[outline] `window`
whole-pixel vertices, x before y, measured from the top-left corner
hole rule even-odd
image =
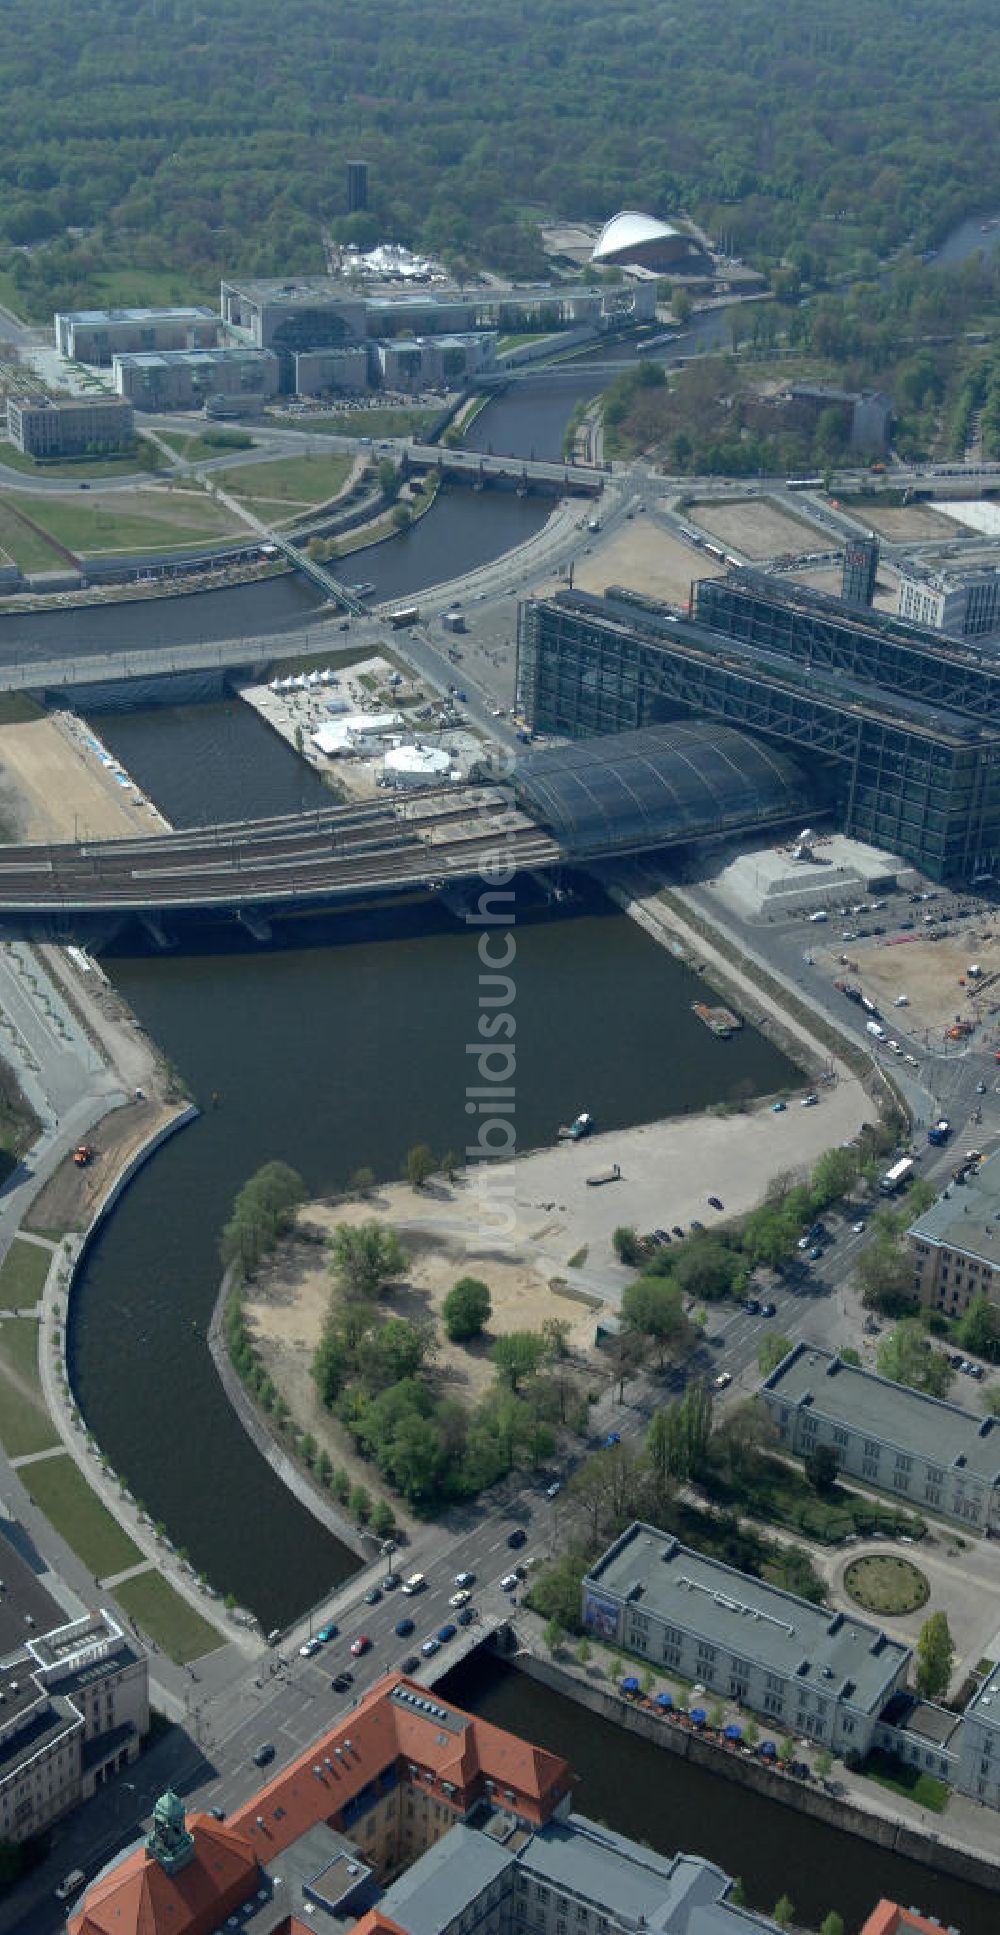
[[[872,1440],[865,1440],[864,1445],[864,1453],[866,1457],[877,1460],[880,1454],[880,1446],[878,1441]]]
[[[841,1427],[835,1427],[833,1433],[833,1442],[844,1449],[848,1445],[849,1437],[847,1430]]]
[[[716,1648],[705,1642],[698,1642],[698,1658],[700,1662],[714,1663],[716,1656]]]
[[[535,1889],[535,1896],[538,1901],[544,1903],[548,1901],[549,1897],[549,1888],[543,1884],[537,1883]]]
[[[912,1458],[907,1454],[897,1453],[895,1459],[895,1469],[898,1471],[909,1472],[912,1468]]]
[[[870,1479],[877,1480],[879,1475],[879,1469],[877,1460],[866,1458],[862,1462],[862,1477]]]

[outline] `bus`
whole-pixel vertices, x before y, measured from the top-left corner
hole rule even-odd
[[[419,618],[420,614],[418,606],[413,605],[398,608],[388,614],[389,624],[396,629],[414,624]]]
[[[886,1173],[881,1179],[880,1188],[883,1194],[892,1195],[898,1192],[912,1176],[915,1166],[914,1159],[910,1157],[904,1157],[897,1161]]]

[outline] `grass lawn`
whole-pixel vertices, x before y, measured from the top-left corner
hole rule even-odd
[[[241,451],[256,448],[255,440],[246,432],[219,430],[200,432],[157,431],[158,438],[186,460],[192,462],[219,456],[228,451]]]
[[[328,415],[284,416],[272,415],[267,419],[270,424],[308,434],[336,434],[377,438],[416,434],[425,429],[442,414],[439,409],[413,408],[376,408],[347,410]]]
[[[68,497],[18,498],[17,507],[43,527],[54,539],[72,552],[85,554],[169,549],[231,534],[242,529],[230,512],[196,490],[182,495],[175,492],[118,493],[106,502],[84,502]]]
[[[0,1309],[29,1308],[38,1302],[52,1258],[51,1252],[15,1237],[0,1268]]]
[[[6,493],[0,500],[0,549],[16,562],[24,573],[66,570],[66,560],[46,539],[43,533],[36,531],[18,515],[12,498]]]
[[[37,1403],[27,1397],[7,1379],[0,1367],[0,1441],[9,1457],[20,1457],[51,1448],[59,1442],[58,1434],[40,1399]]]
[[[72,1458],[68,1455],[21,1469],[22,1480],[34,1502],[84,1563],[98,1578],[116,1573],[140,1562],[144,1555],[93,1492]]]
[[[89,479],[109,479],[155,469],[162,460],[161,453],[144,439],[139,447],[121,455],[67,462],[40,462],[28,454],[20,452],[12,443],[0,443],[0,464],[34,478]]]
[[[26,693],[12,692],[0,695],[0,725],[34,722],[46,716],[45,709]]]
[[[892,1756],[877,1752],[871,1755],[860,1770],[863,1775],[881,1786],[905,1797],[937,1814],[944,1814],[950,1797],[950,1791],[944,1782]]]
[[[34,1317],[5,1318],[0,1324],[0,1368],[6,1366],[25,1384],[37,1391],[39,1404],[43,1402],[38,1364],[39,1325]]]
[[[139,1627],[176,1663],[184,1664],[218,1648],[225,1643],[219,1632],[179,1595],[159,1573],[155,1571],[138,1575],[115,1589],[115,1596],[127,1614],[134,1618]]]
[[[550,332],[535,332],[533,333],[517,333],[499,336],[496,347],[498,355],[508,353],[523,346],[551,338],[554,345],[557,338]]]
[[[278,459],[211,473],[211,481],[240,499],[288,503],[297,505],[326,503],[341,491],[351,470],[353,459],[348,453],[331,452]]]
[[[877,1530],[918,1539],[927,1528],[919,1517],[857,1495],[839,1484],[827,1495],[819,1496],[802,1473],[779,1459],[764,1456],[755,1459],[734,1478],[716,1462],[707,1473],[702,1487],[714,1503],[790,1528],[822,1543],[835,1544],[852,1534]]]
[[[925,1603],[929,1595],[929,1583],[925,1576],[911,1561],[892,1554],[871,1554],[853,1561],[845,1571],[844,1584],[849,1596],[865,1610],[885,1616],[904,1614],[917,1609]]]

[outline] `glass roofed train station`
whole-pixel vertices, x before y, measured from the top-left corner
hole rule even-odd
[[[732,783],[732,826],[738,823],[740,795],[735,775],[728,772],[721,727],[731,728],[742,742],[731,758],[746,783],[745,805],[757,786],[763,803],[773,799],[779,769],[768,762],[780,752],[811,780],[810,813],[828,808],[845,833],[913,861],[932,878],[957,884],[1000,876],[1000,657],[877,613],[850,610],[840,601],[745,570],[694,586],[691,616],[615,587],[602,597],[573,590],[528,602],[519,609],[518,702],[530,728],[578,740],[602,736],[581,766],[550,782],[552,801],[539,797],[533,809],[555,827],[561,812],[568,828],[601,811],[620,815],[624,829],[647,809],[671,818],[666,796],[676,786],[675,814],[681,819],[703,785],[702,804]],[[606,736],[696,720],[714,730],[685,743],[692,771],[685,777],[678,739],[672,760],[659,751],[660,791],[633,753],[622,761]],[[527,802],[534,768],[526,761],[519,785]]]
[[[710,722],[680,722],[618,735],[612,742],[603,737],[530,753],[520,760],[513,781],[518,804],[559,841],[568,858],[640,851],[726,831],[801,819],[810,803],[810,788],[803,772],[789,755],[730,728]]]

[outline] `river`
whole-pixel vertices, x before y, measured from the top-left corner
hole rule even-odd
[[[769,1913],[783,1893],[793,1901],[796,1923],[817,1928],[826,1914],[835,1909],[853,1932],[883,1895],[938,1918],[945,1929],[957,1926],[963,1935],[996,1935],[997,1903],[995,1894],[879,1848],[726,1781],[620,1729],[499,1661],[476,1655],[449,1674],[443,1688],[447,1696],[485,1718],[566,1758],[578,1779],[574,1800],[575,1809],[667,1854],[685,1850],[711,1859],[743,1880],[750,1906]]]

